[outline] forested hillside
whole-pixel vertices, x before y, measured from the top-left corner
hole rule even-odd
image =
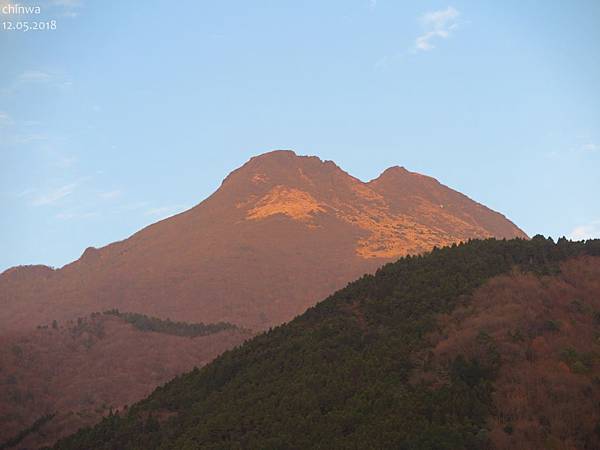
[[[563,239],[556,243],[538,236],[530,240],[483,240],[435,250],[425,255],[406,257],[348,285],[291,322],[260,335],[239,348],[225,353],[208,365],[176,378],[133,407],[108,416],[99,425],[83,430],[57,444],[56,449],[208,449],[405,448],[409,449],[544,448],[600,448],[599,428],[600,366],[598,360],[600,325],[600,241],[570,242]]]

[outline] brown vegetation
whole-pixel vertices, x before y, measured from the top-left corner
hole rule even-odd
[[[243,342],[250,334],[234,330],[228,330],[209,335],[190,338],[153,332],[142,332],[115,315],[98,315],[69,323],[58,323],[27,333],[16,333],[0,338],[0,444],[29,426],[42,415],[56,413],[55,417],[20,445],[28,448],[53,443],[57,438],[76,431],[79,427],[95,423],[111,409],[116,410],[140,400],[155,388],[181,373],[206,364],[219,354]]]
[[[494,386],[493,402],[495,407],[490,436],[494,448],[519,450],[548,449],[600,448],[600,258],[586,257],[564,262],[559,275],[539,277],[531,274],[514,273],[491,280],[475,293],[469,307],[461,308],[445,319],[439,333],[433,338],[437,344],[434,354],[443,360],[448,360],[461,353],[481,361],[499,357],[499,370]]]

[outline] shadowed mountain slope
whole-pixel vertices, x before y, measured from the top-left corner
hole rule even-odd
[[[95,424],[111,409],[120,409],[145,397],[157,386],[179,374],[210,362],[214,357],[251,337],[250,333],[227,324],[198,324],[176,323],[130,313],[126,314],[111,311],[103,314],[97,313],[70,323],[58,323],[32,331],[15,333],[0,337],[0,445],[31,425],[39,418],[52,415],[38,430],[25,436],[16,448],[36,448],[54,443],[59,438],[74,432],[82,426]]]
[[[423,256],[404,258],[348,285],[291,322],[270,331],[221,356],[207,366],[176,378],[125,412],[108,416],[97,426],[58,442],[56,449],[211,449],[232,448],[289,449],[322,448],[499,449],[567,448],[590,449],[599,447],[600,362],[597,336],[600,332],[600,240],[583,242],[553,241],[537,236],[530,241],[520,239],[508,241],[484,240],[436,250]]]
[[[88,248],[80,259],[58,270],[40,266],[27,266],[8,269],[0,277],[0,329],[9,331],[86,315],[94,311],[116,308],[164,318],[211,323],[225,321],[257,330],[289,320],[348,281],[398,257],[473,238],[497,237],[502,238],[526,237],[524,233],[503,216],[430,178],[396,167],[387,170],[376,179],[365,183],[349,175],[332,162],[313,157],[301,157],[290,151],[276,151],[253,158],[228,176],[216,192],[194,208],[145,228],[129,238],[99,249]]]

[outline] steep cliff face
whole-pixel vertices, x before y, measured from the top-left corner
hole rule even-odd
[[[80,259],[58,270],[37,266],[10,269],[0,276],[0,328],[7,330],[29,327],[59,319],[75,318],[96,311],[114,308],[181,320],[211,322],[226,321],[254,329],[263,329],[290,319],[350,280],[398,257],[465,240],[492,236],[502,238],[526,237],[523,232],[503,216],[430,178],[396,167],[387,170],[378,178],[366,184],[346,173],[332,162],[313,157],[301,157],[290,151],[276,151],[253,158],[226,178],[215,193],[194,208],[145,228],[129,238],[100,249],[88,248]]]

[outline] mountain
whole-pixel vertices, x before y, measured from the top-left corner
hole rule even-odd
[[[56,322],[49,326],[30,331],[14,333],[0,337],[0,445],[23,432],[39,419],[46,418],[42,425],[24,436],[16,448],[37,448],[54,443],[58,438],[74,432],[82,426],[95,424],[111,409],[122,409],[151,393],[154,388],[179,374],[204,365],[223,352],[241,343],[252,335],[246,331],[225,323],[210,325],[177,323],[135,314],[126,314],[110,311],[103,314],[99,313],[68,323]]]
[[[225,321],[258,331],[291,319],[350,280],[399,257],[474,238],[496,237],[501,238],[526,237],[523,232],[503,216],[428,177],[395,167],[386,170],[377,178],[367,183],[352,177],[330,161],[323,161],[316,157],[301,157],[290,151],[274,151],[254,158],[230,174],[215,193],[192,209],[147,227],[128,238],[99,249],[88,248],[78,260],[57,270],[42,266],[26,266],[9,269],[0,275],[0,330],[17,331],[58,320],[72,320],[90,313],[115,308],[164,318],[211,323]]]
[[[351,176],[329,161],[299,156],[289,151],[276,151],[255,157],[226,177],[219,189],[196,207],[145,228],[129,238],[99,249],[87,248],[80,259],[57,270],[42,265],[15,267],[0,274],[0,442],[25,430],[39,418],[54,416],[42,426],[43,433],[33,433],[24,444],[49,443],[83,425],[94,424],[110,406],[120,408],[143,398],[151,389],[193,366],[201,366],[251,335],[246,329],[257,331],[288,321],[351,280],[401,256],[421,253],[434,247],[482,237],[526,237],[524,233],[504,217],[430,178],[394,166],[367,184]],[[94,313],[116,309],[166,319],[213,324],[226,321],[244,330],[225,331],[209,336],[183,337],[135,329],[121,317]],[[103,330],[101,338],[95,333],[96,326]]]
[[[60,441],[54,449],[210,449],[233,448],[288,449],[322,448],[335,449],[397,448],[416,449],[600,449],[600,362],[598,340],[600,329],[600,240],[573,243],[561,238],[557,244],[538,236],[530,240],[484,240],[438,249],[419,257],[405,257],[355,281],[289,323],[269,331],[224,354],[202,369],[196,369],[155,390],[148,398],[124,411],[109,414],[101,423]]]

